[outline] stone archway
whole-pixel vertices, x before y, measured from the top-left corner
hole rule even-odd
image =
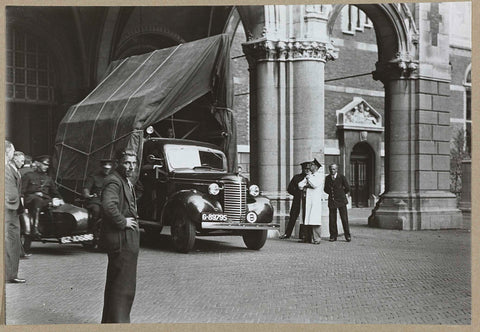
[[[368,15],[376,30],[379,58],[373,78],[383,82],[385,89],[385,149],[386,189],[369,220],[370,226],[415,230],[459,227],[461,218],[454,196],[448,192],[449,182],[449,113],[441,107],[449,92],[448,52],[442,52],[442,48],[448,47],[448,40],[436,36],[443,31],[426,30],[420,34],[416,27],[421,18],[413,16],[407,4],[367,4],[357,6]],[[309,157],[324,161],[323,141],[324,120],[324,66],[337,55],[329,40],[328,27],[343,5],[300,5],[296,6],[247,6],[239,11],[249,37],[243,48],[249,59],[251,76],[251,111],[252,179],[260,184],[276,202],[281,220],[286,214],[288,198],[284,194],[285,184],[295,171],[297,164]],[[449,9],[441,4],[423,4],[412,4],[415,15],[445,15]]]

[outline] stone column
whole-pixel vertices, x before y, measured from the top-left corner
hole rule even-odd
[[[257,183],[267,196],[271,198],[276,210],[276,216],[283,224],[288,218],[290,198],[285,191],[291,177],[300,171],[299,163],[316,158],[323,164],[324,156],[324,67],[326,60],[335,57],[333,50],[325,43],[313,41],[271,41],[264,38],[247,42],[243,46],[249,60],[251,80],[251,181]]]
[[[382,80],[385,86],[385,175],[385,191],[369,218],[369,225],[377,227],[410,230],[452,228],[458,228],[461,224],[462,216],[456,205],[456,198],[449,190],[449,170],[450,166],[449,149],[450,132],[449,121],[449,111],[443,107],[449,82],[422,79],[416,76],[417,65],[413,61],[400,57],[388,63],[378,64],[374,78]]]

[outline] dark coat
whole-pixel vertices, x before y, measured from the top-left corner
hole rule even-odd
[[[102,323],[129,323],[131,307],[135,298],[137,265],[139,249],[140,236],[139,229],[126,228],[126,217],[133,217],[138,218],[137,214],[135,196],[130,189],[127,180],[115,171],[106,177],[102,195],[102,207],[103,211],[102,230],[99,244],[108,252],[108,259],[107,276],[104,297],[104,304],[102,316]]]
[[[346,195],[349,191],[350,188],[347,180],[345,176],[337,173],[336,177],[334,182],[331,175],[326,176],[324,186],[324,192],[328,194],[328,208],[336,208],[346,206],[348,202]]]
[[[104,248],[108,251],[117,251],[121,249],[120,235],[125,232],[126,224],[126,218],[131,217],[138,218],[135,198],[131,191],[126,179],[121,176],[118,172],[115,171],[106,177],[102,193],[102,236],[101,241]]]
[[[4,217],[5,223],[5,276],[7,281],[18,277],[18,269],[21,250],[20,231],[20,224],[17,211],[20,206],[20,175],[12,165],[6,164],[5,169],[5,213]]]
[[[95,173],[90,175],[87,179],[85,183],[84,188],[88,189],[91,195],[96,194],[96,197],[89,198],[87,202],[87,204],[96,204],[101,205],[101,194],[105,183],[106,175],[100,170]]]
[[[305,177],[305,174],[301,173],[293,176],[288,186],[287,190],[289,194],[294,196],[294,201],[296,201],[300,202],[302,195],[303,191],[298,188],[298,183],[302,181]]]
[[[43,199],[48,200],[55,197],[60,199],[61,197],[53,180],[48,174],[37,171],[33,171],[25,174],[22,178],[22,182],[21,186],[22,192],[25,198],[25,203],[28,204],[33,198],[40,197],[34,194],[37,192],[43,192]]]
[[[20,186],[21,182],[20,175],[13,167],[13,166],[7,163],[5,166],[5,208],[11,210],[17,210],[20,205]]]

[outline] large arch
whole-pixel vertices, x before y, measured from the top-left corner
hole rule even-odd
[[[422,15],[429,15],[431,9],[445,16],[448,12],[448,6],[425,4],[356,4],[374,24],[378,48],[378,61],[372,78],[382,81],[385,89],[385,153],[385,192],[372,215],[369,224],[382,227],[404,229],[420,229],[458,227],[459,215],[452,196],[448,191],[449,159],[447,142],[449,138],[448,114],[441,106],[448,93],[449,73],[444,69],[448,67],[448,53],[441,50],[448,46],[448,39],[440,38],[430,43],[429,30],[420,35],[417,25]],[[286,215],[286,206],[280,202],[287,199],[283,193],[283,187],[303,158],[314,157],[324,161],[324,100],[324,66],[328,66],[328,61],[337,58],[336,50],[330,42],[330,32],[335,19],[344,5],[339,5],[245,6],[238,9],[247,33],[247,43],[243,46],[250,63],[251,83],[251,129],[252,177],[278,202],[279,216]]]

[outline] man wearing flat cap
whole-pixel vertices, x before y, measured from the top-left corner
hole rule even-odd
[[[341,174],[338,174],[338,166],[332,163],[329,167],[329,175],[326,176],[325,181],[324,192],[328,194],[329,220],[330,242],[336,241],[338,236],[337,221],[337,209],[338,209],[344,231],[344,235],[347,242],[351,242],[351,238],[349,228],[347,208],[348,201],[346,195],[349,191],[349,185],[345,176]]]
[[[304,220],[306,231],[304,242],[316,244],[320,244],[321,234],[322,205],[322,193],[323,177],[320,172],[321,164],[316,158],[312,162],[310,167],[311,173],[306,175],[305,179],[298,184],[299,188],[306,191],[305,215]]]
[[[307,161],[300,164],[302,168],[302,172],[293,176],[288,186],[287,190],[289,194],[293,196],[293,200],[290,211],[289,221],[284,234],[283,234],[278,238],[282,239],[286,239],[290,238],[291,234],[296,223],[296,221],[304,204],[304,192],[298,188],[298,183],[303,180],[309,171],[311,162]]]
[[[113,161],[109,159],[101,159],[100,164],[101,168],[89,176],[86,181],[83,188],[83,195],[86,200],[86,208],[90,213],[92,217],[90,220],[92,223],[93,229],[95,230],[99,229],[97,223],[99,222],[101,214],[101,195],[105,180],[106,176],[111,172],[113,165]],[[96,235],[98,241],[98,234],[94,234]]]
[[[53,180],[47,173],[50,165],[50,158],[46,154],[35,158],[37,165],[36,170],[28,173],[22,178],[22,195],[24,196],[25,206],[28,210],[33,220],[33,235],[39,235],[38,230],[39,215],[41,211],[47,207],[51,202],[55,205],[60,205],[64,204]]]

